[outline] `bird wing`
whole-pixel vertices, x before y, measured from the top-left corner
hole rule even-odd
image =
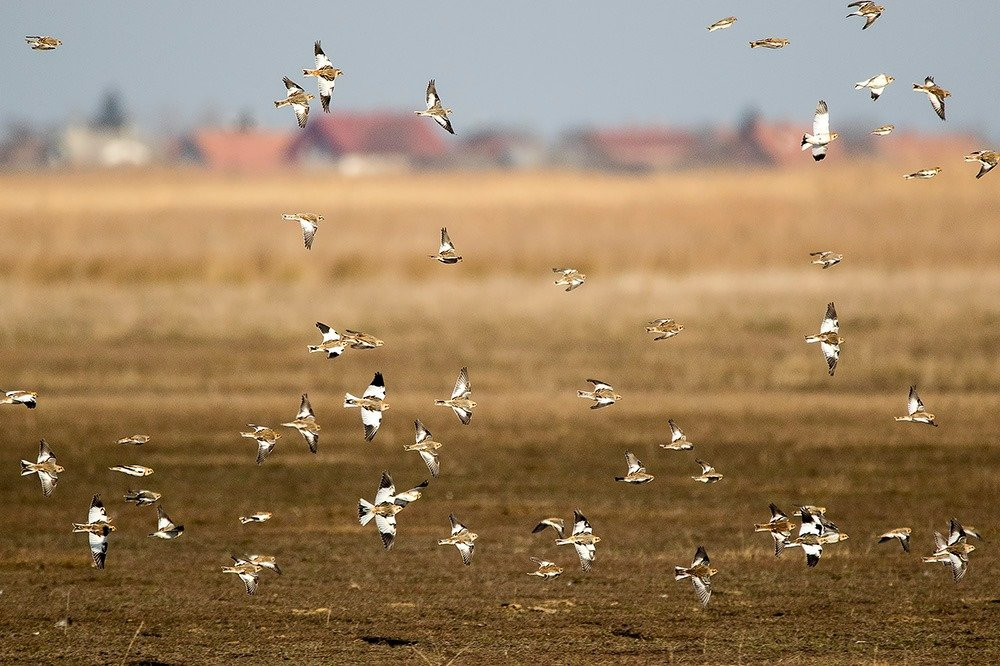
[[[449,236],[446,228],[441,228],[441,238],[439,250],[440,255],[449,252],[454,252],[455,248]]]
[[[37,474],[40,481],[43,494],[44,497],[50,497],[57,482],[57,477],[50,475],[49,473],[38,469]]]
[[[451,134],[455,134],[450,118],[445,114],[438,115],[434,115],[433,118],[439,125]]]
[[[924,411],[924,406],[917,393],[915,386],[911,386],[910,389],[907,405],[908,414],[911,415],[919,411]]]
[[[452,526],[451,531],[451,535],[454,536],[464,531],[467,531],[467,528],[459,522],[457,520],[454,515],[450,513],[449,518]]]
[[[643,471],[643,467],[641,462],[632,451],[626,451],[625,456],[628,469],[628,474],[632,474],[638,472]]]
[[[822,534],[822,527],[817,518],[806,510],[801,510],[801,525],[799,531],[799,535],[800,537],[811,534],[818,536]]]
[[[564,532],[563,521],[560,519],[545,519],[541,521],[533,528],[532,533],[537,533],[543,531],[548,527],[552,527],[558,534],[559,538],[563,538]]]
[[[323,342],[334,341],[338,341],[342,338],[339,333],[325,324],[317,321],[316,326],[320,331],[323,337]]]
[[[365,432],[365,437],[366,441],[372,441],[378,430],[382,419],[382,411],[362,407],[361,411],[361,417]]]
[[[966,534],[960,523],[956,519],[952,518],[949,524],[949,530],[948,545],[954,544],[965,539]]]
[[[803,544],[802,547],[807,559],[807,566],[812,567],[816,566],[818,563],[822,553],[822,544]]]
[[[828,364],[829,374],[833,376],[839,357],[840,349],[839,345],[835,345],[824,342],[820,343],[821,350]]]
[[[162,507],[158,506],[157,511],[158,520],[157,525],[157,530],[162,531],[173,529],[175,525],[163,510]]]
[[[300,225],[302,230],[304,243],[306,249],[311,249],[316,232],[318,228],[316,224],[310,221],[302,219],[300,221]]]
[[[380,400],[384,399],[386,395],[386,391],[383,377],[381,372],[376,372],[371,383],[363,394],[363,398],[377,398]]]
[[[316,41],[314,45],[315,64],[317,69],[322,69],[326,67],[332,67],[332,63],[322,49],[320,41]]]
[[[949,553],[949,563],[952,568],[954,580],[959,581],[963,578],[967,570],[968,564],[967,558],[965,558],[953,553]]]
[[[317,77],[318,89],[322,108],[324,112],[329,113],[330,111],[330,103],[332,98],[332,94],[335,88],[335,80],[321,77]]]
[[[711,596],[711,585],[710,578],[706,577],[702,578],[692,576],[691,579],[694,590],[700,602],[703,606],[707,606]]]
[[[283,80],[288,96],[291,96],[295,94],[305,93],[304,89],[299,86],[295,83],[288,77],[284,77]]]
[[[306,430],[299,430],[299,431],[308,445],[311,452],[317,454],[319,434]]]
[[[309,417],[314,417],[314,413],[308,398],[308,395],[304,393],[301,398],[300,409],[297,415],[297,418],[301,419]]]
[[[699,459],[696,459],[695,462],[701,466],[703,475],[711,473],[715,471],[714,467],[703,461]]]
[[[309,106],[306,104],[302,104],[292,103],[292,107],[296,117],[299,128],[305,128],[309,111]]]
[[[682,431],[673,420],[668,420],[668,424],[670,428],[671,432],[671,441],[675,442],[683,439],[684,435]]]
[[[475,545],[474,543],[457,543],[456,546],[462,557],[463,562],[466,566],[471,565],[472,557],[474,553]]]
[[[394,515],[387,516],[375,515],[375,522],[384,546],[386,549],[390,549],[393,545],[396,533],[396,519]]]
[[[258,573],[251,571],[243,571],[238,574],[240,579],[244,582],[248,595],[253,595],[257,589],[259,576]]]
[[[935,546],[937,551],[941,551],[945,549],[948,544],[947,544],[945,539],[939,532],[935,532],[934,535]]]
[[[834,303],[832,302],[828,304],[825,316],[821,324],[820,333],[839,332],[839,323]]]
[[[267,440],[257,439],[258,447],[258,451],[256,461],[258,465],[262,463],[272,451],[276,444],[275,440]]]
[[[422,450],[418,452],[418,453],[427,466],[433,478],[434,477],[438,477],[440,470],[440,465],[438,456],[434,451]]]
[[[375,504],[377,505],[392,502],[395,495],[395,490],[393,482],[390,475],[387,471],[383,471],[380,482],[380,484],[375,496]]]
[[[774,503],[770,503],[769,507],[772,517],[770,522],[775,522],[787,520],[788,518]]]
[[[574,510],[574,526],[572,534],[575,535],[585,533],[592,533],[593,529],[584,515],[578,510]]]
[[[813,122],[813,135],[818,138],[821,137],[829,137],[830,132],[829,123],[829,113],[826,101],[820,100],[817,106]]]
[[[463,367],[460,371],[452,395],[452,399],[459,398],[468,398],[471,394],[471,384],[469,380],[467,367]]]
[[[692,568],[696,567],[702,564],[706,565],[710,565],[710,560],[704,547],[703,546],[699,546],[692,561]]]
[[[90,547],[95,565],[98,569],[104,569],[108,545],[108,539],[107,535],[100,534],[96,534],[92,532],[88,532],[88,538]]]
[[[39,451],[37,459],[37,463],[40,464],[55,458],[55,456],[44,439],[41,439],[39,447]]]
[[[101,522],[108,523],[108,515],[99,495],[94,495],[92,501],[88,514],[88,522],[91,523]]]
[[[592,544],[574,544],[577,553],[580,561],[581,567],[584,572],[590,571],[593,562],[596,556],[596,547]]]
[[[596,391],[604,389],[606,390],[613,391],[612,386],[600,380],[592,379],[587,379],[586,382],[593,384],[595,392]]]
[[[431,432],[418,420],[414,420],[415,430],[415,439],[416,443],[420,443],[432,437]]]
[[[431,79],[428,84],[425,97],[426,105],[428,110],[432,108],[440,102],[436,89],[435,80]]]

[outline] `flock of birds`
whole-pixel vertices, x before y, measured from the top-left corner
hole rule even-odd
[[[826,507],[804,505],[791,514],[800,519],[798,525],[772,502],[769,522],[754,525],[754,530],[772,535],[776,557],[788,548],[802,548],[809,568],[818,565],[824,547],[849,538],[826,515]],[[385,550],[395,543],[398,513],[420,498],[429,481],[398,494],[389,472],[383,472],[373,500],[358,499],[358,516],[361,526],[374,522]],[[591,571],[600,539],[581,510],[574,510],[572,530],[567,537],[562,517],[543,518],[533,529],[534,534],[551,528],[557,533],[556,545],[573,545],[583,572]],[[981,538],[977,530],[951,518],[947,537],[934,533],[935,550],[922,561],[950,565],[955,581],[962,580],[968,566],[968,554],[975,550],[968,537]],[[360,397],[346,392],[343,407],[359,409],[366,442],[374,440],[388,406],[383,375],[378,371]],[[73,533],[87,533],[94,567],[104,569],[110,534],[116,530],[98,494],[93,496],[86,523],[73,523]],[[373,335],[347,329],[342,333],[318,321],[321,343],[308,346],[308,353],[325,353],[330,360],[349,350],[378,349],[385,343]],[[690,579],[699,601],[707,606],[712,594],[711,579],[716,573],[704,546],[698,546],[690,566],[675,566],[675,580]],[[836,307],[830,302],[817,334],[805,336],[806,343],[819,343],[831,377],[835,373],[842,344]],[[232,555],[232,564],[221,571],[239,576],[250,595],[256,591],[261,570],[282,574],[275,557],[268,554]],[[43,496],[50,497],[63,470],[50,446],[42,439],[36,461],[21,460],[21,475],[38,475]],[[162,494],[143,489],[127,491],[123,499],[142,507],[157,504],[157,529],[148,536],[170,541],[184,535],[184,526],[171,520],[159,503]],[[316,77],[323,112],[329,112],[336,79],[345,72],[334,66],[317,40],[314,46],[315,68],[301,70],[304,76]],[[812,133],[803,134],[801,149],[810,149],[816,161],[825,159],[828,145],[839,136],[830,130],[828,105],[821,99],[815,113]],[[462,367],[450,398],[435,401],[435,405],[451,408],[463,425],[470,425],[475,406],[468,369]],[[419,420],[414,420],[415,442],[403,448],[418,453],[433,479],[440,475],[439,449],[443,446]],[[303,394],[296,418],[280,426],[297,430],[313,453],[318,451],[320,429],[307,394]],[[478,536],[452,514],[450,534],[437,544],[456,546],[465,565],[471,565]],[[285,76],[286,98],[274,102],[275,107],[290,106],[300,127],[305,128],[313,95]],[[425,109],[414,112],[433,120],[452,135],[451,109],[443,106],[432,78],[425,89]],[[241,436],[257,443],[256,463],[263,464],[282,435],[270,427],[253,424]],[[606,381],[587,379],[593,390],[578,390],[578,397],[593,401],[592,410],[614,405],[622,396]],[[894,420],[937,426],[934,415],[926,410],[914,386],[910,387],[906,414]],[[625,451],[626,473],[613,479],[626,484],[646,484],[655,479],[632,451]],[[284,213],[282,218],[300,224],[305,248],[310,250],[323,215],[308,213]],[[945,99],[951,96],[929,76],[912,88],[926,94],[939,118],[945,119]],[[445,227],[441,229],[439,251],[428,257],[448,266],[463,261]],[[872,26],[884,11],[884,7],[868,1],[850,2],[851,15],[865,18],[864,30]],[[571,292],[584,284],[587,276],[573,268],[553,268],[556,284]],[[651,320],[645,330],[663,341],[681,333],[685,327],[671,319]],[[854,85],[869,92],[877,101],[895,77],[882,73]],[[36,408],[38,396],[35,392],[18,390],[4,392],[0,403]],[[668,421],[672,439],[661,448],[686,452],[695,446],[672,419]],[[964,160],[981,162],[978,179],[997,165],[1000,154],[985,149],[966,156]],[[564,569],[554,562],[532,557],[538,568],[528,574],[548,580],[560,576]],[[701,458],[693,460],[703,470],[691,479],[712,485],[725,477]],[[828,269],[842,262],[843,254],[827,250],[811,253],[812,263]],[[899,526],[878,536],[879,543],[897,539],[908,553],[911,528]],[[52,36],[30,36],[25,39],[34,50],[54,50],[63,43]],[[141,479],[154,471],[139,464],[111,466],[110,470]],[[780,49],[791,43],[786,38],[771,37],[750,42],[750,48]],[[264,511],[238,518],[243,525],[268,521],[273,514]],[[729,16],[708,26],[709,32],[731,28],[738,18]],[[118,444],[140,446],[151,440],[145,434],[119,439]],[[941,171],[940,166],[906,175],[907,179],[931,178]],[[893,124],[874,129],[873,134],[884,136],[893,131]]]

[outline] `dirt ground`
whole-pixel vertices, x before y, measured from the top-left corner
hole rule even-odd
[[[933,181],[903,182],[904,167],[826,165],[794,172],[696,173],[629,179],[566,174],[450,175],[348,179],[321,172],[248,178],[177,172],[0,175],[0,388],[38,390],[39,408],[0,406],[0,452],[9,472],[0,478],[0,660],[4,663],[455,663],[992,663],[1000,661],[1000,592],[997,535],[1000,282],[997,183],[955,166]],[[357,499],[373,497],[383,469],[405,490],[429,477],[417,454],[404,451],[419,417],[441,443],[441,476],[400,515],[396,546],[384,552],[375,529],[357,523]],[[827,548],[815,570],[794,549],[775,559],[771,539],[751,526],[767,519],[769,501],[788,512],[805,503],[821,505],[851,539]],[[293,418],[302,392],[308,392],[322,428],[317,456],[288,428],[263,466],[254,465],[255,444],[238,436],[248,422],[276,426]],[[601,538],[593,571],[582,573],[573,550],[530,530],[544,516],[571,518],[574,507],[584,512]],[[920,563],[952,516],[983,531],[964,580],[956,584],[946,566]],[[384,372],[390,408],[373,443],[365,443],[358,411],[341,408],[344,392],[362,392],[376,369]],[[116,525],[104,571],[93,570],[85,537],[70,532],[100,492]],[[315,321],[376,334],[386,346],[329,360],[305,351],[319,340]],[[836,301],[846,342],[835,378],[803,336],[816,331],[830,300]],[[264,571],[254,597],[221,570],[233,552],[275,554],[284,575]],[[17,476],[19,458],[32,459],[44,437],[66,469],[52,497],[42,498],[37,478]],[[701,544],[717,569],[710,606],[701,609],[688,581],[673,581],[673,565],[686,565]],[[156,490],[166,511],[187,530],[178,541],[151,540],[156,511],[122,502],[126,487]],[[460,367],[468,366],[478,407],[469,427],[432,401],[449,395]],[[455,548],[435,545],[449,530],[449,512],[480,535],[473,564],[465,568]],[[609,381],[624,395],[620,404],[592,412],[575,394],[590,376]],[[311,253],[281,212],[318,211],[326,216]],[[913,382],[941,427],[896,423]],[[628,447],[657,478],[644,486],[616,485]],[[465,261],[445,267],[428,259],[445,224]],[[552,285],[551,267],[573,265],[590,276],[571,294]],[[686,324],[678,337],[655,343],[642,326],[663,316]],[[912,553],[876,541],[877,534],[900,525],[913,528]],[[692,452],[663,451],[672,417],[696,445]],[[809,250],[844,251],[844,263],[825,272],[808,264]],[[553,582],[530,577],[533,556],[555,561],[566,571]],[[711,487],[693,482],[699,456],[726,476]],[[155,475],[135,480],[106,469],[127,462],[153,467]],[[237,518],[262,509],[275,513],[268,523],[241,526]],[[139,449],[114,444],[134,432],[153,437]]]

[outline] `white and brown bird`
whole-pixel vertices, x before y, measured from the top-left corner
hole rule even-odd
[[[910,552],[910,547],[909,543],[911,532],[911,528],[907,527],[901,527],[893,529],[881,534],[878,538],[878,543],[881,544],[896,539],[899,541],[904,552]]]
[[[796,528],[794,522],[787,517],[774,503],[768,505],[772,516],[767,523],[754,525],[755,532],[769,532],[775,543],[775,557],[780,556],[792,532]]]
[[[671,450],[690,450],[694,448],[694,444],[689,441],[684,433],[672,419],[668,419],[668,425],[671,431],[671,441],[666,444],[659,444],[660,448]]]
[[[941,120],[945,120],[945,99],[951,96],[950,92],[936,85],[932,76],[926,76],[924,84],[913,84],[913,89],[926,94],[934,110]]]
[[[53,50],[62,45],[62,41],[60,39],[50,36],[26,36],[25,39],[28,45],[34,50],[46,51]]]
[[[303,69],[303,76],[312,76],[317,77],[318,89],[323,111],[329,113],[331,97],[335,87],[336,78],[345,74],[342,70],[333,66],[330,60],[323,51],[320,41],[317,40],[314,44],[315,69]]]
[[[543,531],[548,528],[552,528],[557,534],[559,539],[564,537],[564,522],[563,518],[553,517],[543,519],[533,528],[532,533],[538,533]]]
[[[351,348],[360,350],[367,349],[375,349],[384,345],[384,341],[378,338],[373,335],[348,329],[347,328],[341,336],[342,340]]]
[[[153,533],[149,534],[150,537],[154,537],[166,540],[174,539],[180,536],[184,533],[184,526],[176,524],[170,519],[161,506],[157,506],[157,530]]]
[[[780,49],[785,47],[791,43],[787,38],[771,37],[750,41],[750,49],[759,48]]]
[[[702,605],[707,607],[712,594],[711,583],[711,577],[717,574],[718,570],[711,566],[710,560],[704,547],[698,546],[690,567],[675,566],[675,580],[690,579],[699,601]]]
[[[320,222],[324,219],[323,215],[308,213],[283,213],[281,218],[287,221],[293,221],[298,223],[301,227],[305,249],[310,250]]]
[[[841,345],[846,340],[839,333],[839,322],[834,303],[830,302],[828,306],[818,334],[804,337],[807,343],[820,343],[821,350],[827,362],[829,375],[833,377],[839,358]]]
[[[909,392],[907,403],[907,416],[902,416],[894,417],[894,421],[902,421],[926,424],[937,427],[934,414],[927,412],[918,394],[915,386],[911,386]]]
[[[281,435],[269,427],[252,424],[247,425],[253,430],[249,432],[240,432],[241,437],[255,440],[258,446],[258,451],[256,459],[256,464],[261,465],[272,451]]]
[[[88,514],[88,522],[81,524],[73,523],[73,533],[87,533],[94,566],[98,569],[104,569],[108,547],[108,536],[116,529],[108,515],[99,495],[95,493]]]
[[[904,179],[929,179],[934,177],[942,171],[942,167],[932,167],[934,168],[923,169],[903,176]]]
[[[7,404],[13,405],[20,404],[24,405],[29,409],[34,409],[37,405],[37,400],[38,396],[36,392],[19,390],[5,391],[0,397],[0,405]]]
[[[695,462],[702,468],[702,472],[700,475],[691,477],[692,479],[702,483],[709,484],[715,483],[721,480],[724,476],[716,471],[714,467],[700,459],[696,459]]]
[[[321,322],[316,322],[316,326],[322,334],[322,342],[318,345],[308,345],[308,349],[309,353],[326,353],[330,359],[340,356],[348,345],[341,335],[336,330]]]
[[[570,292],[585,283],[586,275],[573,268],[553,268],[553,272],[562,275],[553,283],[559,286],[566,286],[565,292]]]
[[[979,150],[964,156],[965,162],[976,162],[980,163],[980,169],[976,176],[977,179],[981,178],[987,173],[997,166],[1000,161],[1000,153],[990,150]]]
[[[880,73],[866,80],[855,83],[855,90],[868,89],[872,100],[875,101],[880,97],[886,87],[892,83],[895,79],[892,75],[888,75],[884,73]]]
[[[366,525],[374,519],[376,527],[380,535],[384,548],[388,550],[393,546],[396,534],[396,514],[403,510],[406,503],[401,504],[396,502],[395,488],[390,475],[387,471],[383,471],[373,503],[359,497],[358,510],[359,521],[362,526]]]
[[[644,484],[653,480],[654,476],[646,472],[646,469],[641,462],[631,450],[625,450],[625,456],[627,467],[627,472],[625,476],[619,476],[615,477],[615,481],[633,484]]]
[[[954,579],[957,583],[965,576],[968,566],[968,554],[974,551],[976,547],[967,543],[967,532],[956,519],[952,518],[949,524],[949,534],[947,540],[938,532],[934,532],[935,546],[935,552],[930,556],[921,558],[924,563],[941,563],[951,566]]]
[[[471,385],[468,374],[468,367],[463,367],[460,371],[450,399],[444,400],[435,400],[435,406],[441,406],[450,407],[458,417],[463,425],[468,425],[472,419],[473,410],[476,406],[475,402],[471,400]]]
[[[552,562],[533,557],[529,558],[537,564],[537,571],[528,572],[527,575],[539,577],[545,580],[553,579],[562,574],[563,568]]]
[[[713,23],[707,27],[707,31],[712,32],[728,28],[732,26],[738,19],[734,16],[730,16],[721,19]]]
[[[672,319],[657,319],[649,322],[645,329],[646,333],[654,333],[658,334],[653,341],[658,341],[668,339],[677,335],[684,330],[684,325],[677,323]]]
[[[418,420],[414,420],[415,432],[415,444],[404,445],[404,451],[416,451],[427,466],[432,476],[436,478],[440,472],[440,467],[439,458],[436,450],[442,446],[442,444],[433,440],[431,432]]]
[[[385,402],[386,394],[386,389],[383,377],[381,372],[376,372],[371,383],[364,392],[363,396],[359,398],[349,393],[345,393],[344,408],[360,408],[366,441],[372,441],[380,426],[383,412],[389,408],[389,404]]]
[[[878,136],[887,136],[894,130],[895,126],[892,124],[886,124],[878,127],[871,131],[871,134]]]
[[[284,106],[289,106],[293,109],[299,128],[305,128],[309,111],[309,101],[315,98],[287,77],[283,77],[283,81],[286,88],[286,98],[274,102],[276,108]]]
[[[809,253],[812,258],[811,264],[818,265],[823,269],[827,269],[840,263],[843,259],[843,254],[831,251],[818,251]]]
[[[161,493],[142,489],[135,491],[129,489],[124,496],[124,501],[134,503],[138,506],[149,506],[155,503],[162,497]]]
[[[452,112],[452,109],[443,107],[437,92],[435,80],[431,79],[427,86],[425,97],[426,108],[421,111],[415,111],[414,113],[420,116],[431,117],[434,121],[451,134],[455,134],[449,116]]]
[[[455,247],[448,234],[447,228],[442,227],[440,231],[440,244],[438,253],[433,255],[428,255],[428,257],[436,260],[443,264],[449,265],[456,264],[462,261],[463,257],[457,254]]]
[[[856,9],[846,17],[862,16],[867,20],[861,30],[865,30],[869,27],[881,16],[884,11],[884,6],[879,5],[869,0],[859,0],[846,5],[850,8]]]
[[[129,445],[140,446],[149,442],[151,437],[147,435],[136,434],[122,438],[117,440],[117,444],[124,445]]]
[[[268,511],[261,511],[248,515],[250,516],[240,516],[238,521],[242,524],[261,523],[268,521],[273,517],[273,513]]]
[[[581,569],[585,572],[589,572],[596,557],[596,544],[601,541],[600,537],[593,534],[593,529],[586,517],[577,508],[574,512],[574,526],[570,537],[564,538],[560,537],[555,541],[556,545],[573,545],[580,561]]]
[[[455,545],[461,555],[463,563],[467,566],[471,565],[472,558],[475,550],[475,542],[479,534],[472,532],[465,526],[459,522],[452,513],[449,517],[451,524],[451,533],[449,537],[438,540],[438,545]]]
[[[262,567],[253,563],[241,559],[236,556],[232,556],[234,564],[231,566],[226,566],[222,567],[222,572],[225,573],[238,575],[245,585],[246,590],[248,595],[253,595],[258,587],[259,573]]]
[[[240,556],[232,555],[234,562],[241,563],[251,563],[263,569],[267,569],[278,575],[282,575],[282,572],[276,561],[276,556],[253,554],[246,554]]]
[[[302,393],[300,408],[296,417],[293,421],[281,424],[282,426],[296,429],[303,437],[309,448],[312,453],[317,453],[320,427],[316,422],[314,413],[308,398],[308,394]]]
[[[801,520],[798,537],[793,541],[784,542],[784,548],[801,547],[806,556],[807,567],[815,567],[820,560],[823,550],[825,529],[819,519],[819,514],[815,514],[809,511],[809,507],[800,507],[799,512]]]
[[[820,161],[826,157],[828,145],[839,136],[837,132],[830,132],[829,110],[825,101],[820,99],[815,111],[813,123],[813,134],[805,133],[802,138],[801,149],[806,150],[811,148],[814,161]]]
[[[56,456],[43,438],[40,442],[38,455],[35,463],[21,459],[21,476],[27,476],[33,474],[37,474],[41,484],[42,493],[44,497],[50,497],[58,481],[58,475],[64,471],[63,467],[57,464]]]
[[[593,391],[589,391],[577,390],[578,397],[594,401],[595,403],[590,409],[597,409],[611,405],[622,398],[613,388],[610,384],[597,379],[587,379],[586,381],[594,386]]]
[[[424,481],[409,490],[398,493],[393,496],[393,502],[399,506],[404,507],[413,502],[421,498],[423,491],[428,487],[429,483],[426,479]]]
[[[153,469],[148,467],[136,464],[129,464],[127,465],[118,465],[107,468],[110,470],[118,472],[130,476],[139,477],[143,477],[151,475],[155,472]]]

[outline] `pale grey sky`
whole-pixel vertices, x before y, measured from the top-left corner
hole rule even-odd
[[[420,107],[427,79],[435,76],[442,99],[453,108],[456,131],[487,124],[519,125],[549,133],[572,126],[659,123],[693,124],[734,122],[749,105],[776,119],[801,119],[807,126],[817,99],[827,99],[835,126],[838,117],[924,129],[972,128],[1000,137],[1000,69],[991,65],[1000,12],[998,0],[884,0],[887,12],[866,32],[861,18],[845,19],[847,1],[679,0],[467,0],[452,3],[384,2],[341,2],[330,0],[174,0],[153,3],[130,0],[0,0],[0,122],[30,117],[43,124],[91,114],[103,89],[119,87],[137,123],[150,130],[165,125],[190,126],[211,110],[224,121],[248,109],[263,126],[293,125],[288,109],[275,110],[271,101],[283,96],[282,76],[287,74],[311,90],[316,82],[302,78],[301,69],[312,64],[312,41],[321,39],[334,64],[345,70],[334,96],[334,106],[351,110]],[[909,89],[929,73],[950,91],[947,125],[936,118],[926,98]],[[898,78],[877,103],[852,85],[882,70]],[[65,41],[57,52],[33,52],[22,40],[28,34],[52,34]],[[789,37],[792,45],[780,51],[747,48],[750,38]],[[706,25],[730,13],[740,17],[734,28],[709,34]]]

